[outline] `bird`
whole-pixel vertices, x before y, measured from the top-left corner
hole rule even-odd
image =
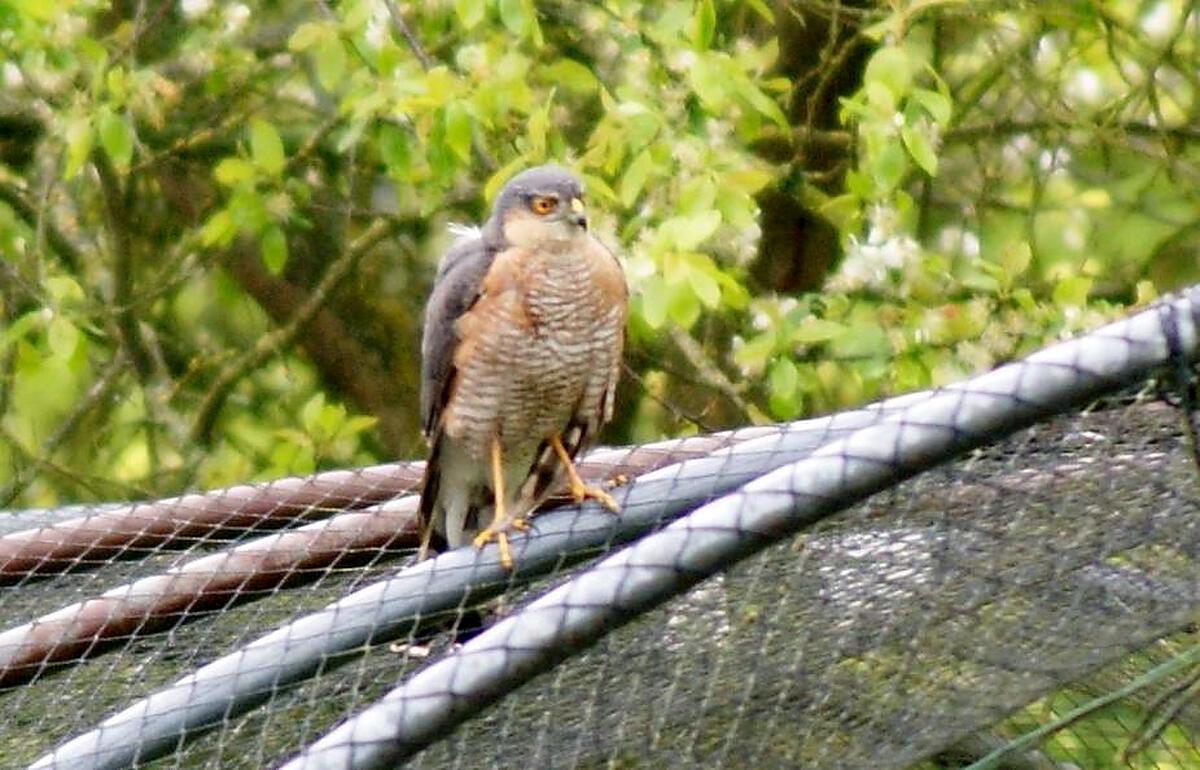
[[[441,258],[425,310],[422,338],[421,408],[423,433],[429,447],[419,508],[422,536],[419,560],[428,557],[434,538],[454,549],[471,541],[479,550],[495,539],[501,566],[513,571],[509,533],[527,530],[532,512],[565,482],[575,502],[592,499],[616,514],[619,506],[605,490],[584,484],[573,462],[612,417],[624,343],[628,290],[620,261],[589,231],[583,185],[577,176],[559,165],[543,165],[520,172],[503,186],[483,227],[459,237]]]

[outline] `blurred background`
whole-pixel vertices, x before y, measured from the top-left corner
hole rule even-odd
[[[1081,0],[1058,3],[797,0],[294,2],[0,0],[0,509],[141,498],[424,455],[417,414],[420,313],[451,223],[480,223],[497,188],[519,168],[560,161],[585,177],[595,232],[622,256],[633,295],[626,372],[606,443],[633,442],[818,414],[900,392],[956,381],[1106,320],[1200,276],[1200,13],[1185,0]]]

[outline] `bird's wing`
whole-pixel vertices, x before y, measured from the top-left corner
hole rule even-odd
[[[483,280],[495,256],[495,250],[487,245],[483,238],[476,234],[459,238],[443,256],[425,312],[422,351],[421,411],[423,431],[428,438],[433,436],[441,413],[449,397],[454,375],[454,355],[460,341],[455,328],[456,321],[478,300]]]

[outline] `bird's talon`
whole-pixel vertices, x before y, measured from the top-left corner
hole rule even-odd
[[[514,563],[511,554],[507,532],[489,527],[480,531],[472,541],[475,548],[480,550],[494,539],[499,551],[499,561],[505,570],[512,571]],[[517,520],[527,529],[528,525],[522,520]],[[510,522],[510,526],[521,528],[514,522]]]
[[[532,527],[526,519],[517,518],[510,521],[509,525],[512,529],[523,532],[528,532]]]
[[[590,498],[596,501],[612,513],[619,513],[619,507],[614,498],[605,491],[596,487],[581,486],[572,490],[572,495],[576,503],[581,503]]]
[[[497,543],[499,551],[499,560],[502,567],[505,571],[512,572],[514,565],[509,546],[507,534],[502,532],[497,534]]]

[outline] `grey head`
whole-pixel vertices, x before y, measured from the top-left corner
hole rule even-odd
[[[540,232],[544,238],[568,238],[587,229],[587,220],[583,203],[583,185],[577,176],[559,165],[543,165],[523,171],[507,182],[496,199],[490,218],[484,227],[484,239],[509,242],[521,237],[521,233]]]

